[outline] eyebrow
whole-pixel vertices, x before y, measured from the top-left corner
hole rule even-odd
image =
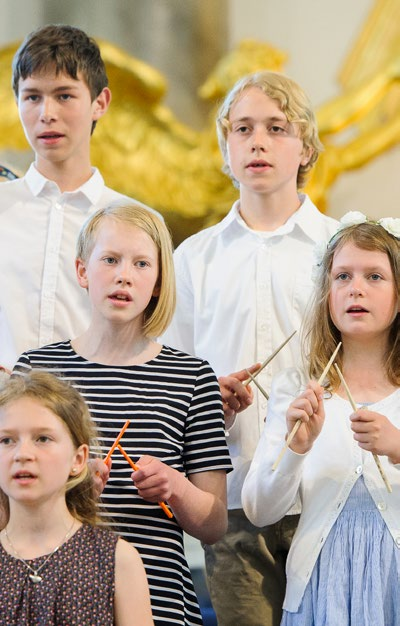
[[[52,90],[51,93],[64,93],[67,91],[75,91],[77,86],[73,85],[61,85]],[[26,86],[27,87],[22,87],[20,90],[21,93],[29,93],[38,94],[42,92],[44,90],[39,88]]]
[[[282,113],[282,116],[274,116],[265,118],[263,121],[274,122],[284,122],[288,124],[290,124],[290,123],[286,116]],[[235,118],[229,121],[232,123],[253,121],[252,122],[256,121],[250,116],[243,116],[245,117]]]
[[[361,270],[363,273],[368,272],[376,272],[378,271],[382,273],[387,273],[388,269],[381,265],[376,265],[372,266],[369,266],[361,268]],[[354,268],[354,266],[350,264],[346,264],[348,265],[342,265],[334,266],[333,264],[331,270],[336,272],[339,271],[359,270],[360,268]]]

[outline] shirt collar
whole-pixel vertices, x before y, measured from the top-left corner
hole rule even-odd
[[[301,202],[299,209],[287,220],[287,222],[271,233],[271,236],[276,236],[288,234],[296,229],[300,229],[307,237],[317,243],[320,239],[320,226],[318,218],[321,214],[306,194],[299,194],[299,198]],[[262,232],[254,231],[247,226],[240,214],[240,200],[237,200],[223,220],[216,225],[212,234],[213,237],[229,229],[234,224],[236,224],[252,233],[262,236]]]
[[[90,205],[94,205],[98,203],[105,186],[104,179],[97,168],[92,168],[92,176],[76,190],[62,194],[57,184],[53,181],[51,181],[41,174],[32,163],[25,176],[25,180],[33,195],[37,197],[41,194],[53,194],[56,192],[58,196],[64,195],[71,198],[80,196],[87,200]]]

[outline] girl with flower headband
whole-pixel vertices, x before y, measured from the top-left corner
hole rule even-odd
[[[400,344],[399,336],[400,278],[400,219],[385,218],[376,222],[354,212],[343,217],[339,230],[328,243],[318,271],[314,303],[304,329],[309,363],[307,375],[299,370],[286,370],[277,376],[273,385],[265,428],[243,488],[242,496],[244,508],[250,520],[258,526],[272,524],[285,515],[297,500],[301,502],[302,514],[287,560],[287,586],[282,624],[288,626],[371,624],[380,626],[397,624],[400,599]],[[340,341],[342,345],[336,356],[338,369],[331,367],[322,386],[316,382]],[[275,463],[285,439],[299,420],[300,425],[280,463]],[[377,467],[379,462],[391,492],[387,490]]]

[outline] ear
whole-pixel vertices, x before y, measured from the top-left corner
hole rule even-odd
[[[158,297],[160,294],[161,288],[159,284],[157,282],[153,290],[152,296],[154,297]]]
[[[315,151],[311,148],[310,147],[308,148],[303,147],[302,156],[300,163],[300,165],[304,167],[305,166],[308,164],[314,152]]]
[[[75,452],[74,457],[72,461],[71,467],[70,476],[78,476],[83,470],[87,463],[89,454],[89,448],[87,444],[82,444]]]
[[[109,105],[111,101],[111,92],[109,88],[105,87],[101,92],[95,99],[92,104],[93,108],[93,115],[92,117],[93,121],[97,121],[99,119],[107,112]]]
[[[88,282],[86,269],[86,265],[82,259],[78,258],[75,261],[75,266],[77,279],[80,286],[84,289],[88,289]]]

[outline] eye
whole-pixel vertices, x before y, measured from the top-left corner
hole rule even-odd
[[[345,272],[341,272],[336,276],[336,280],[343,281],[344,281],[350,278],[350,276],[349,274]]]
[[[37,441],[40,443],[48,443],[46,442],[50,441],[50,437],[46,435],[40,435],[37,437]]]
[[[286,132],[286,128],[283,126],[275,125],[271,125],[268,130],[272,134],[281,134]]]
[[[39,96],[35,94],[30,94],[26,96],[25,100],[28,101],[33,102],[37,102],[39,100]]]
[[[69,94],[61,94],[59,97],[60,100],[62,101],[66,101],[70,100],[72,96]]]
[[[6,446],[11,444],[13,440],[12,439],[11,437],[2,437],[0,440],[0,445],[2,445]]]
[[[104,257],[103,260],[105,263],[111,265],[116,263],[117,261],[118,260],[114,257],[110,256],[106,257]]]
[[[378,274],[374,273],[370,275],[371,280],[374,281],[378,281],[382,279],[382,277]]]
[[[143,260],[139,260],[134,264],[140,268],[144,268],[149,266],[149,263]]]
[[[251,132],[251,128],[249,126],[245,125],[241,124],[243,125],[240,125],[233,127],[233,132],[237,133],[238,134],[245,134]]]

